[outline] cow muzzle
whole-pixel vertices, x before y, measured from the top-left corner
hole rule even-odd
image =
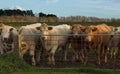
[[[8,38],[3,38],[3,41],[7,43],[9,40]]]
[[[85,42],[88,43],[92,42],[91,41],[91,39],[89,38],[85,38]]]
[[[75,38],[79,37],[79,34],[74,34],[73,37]]]

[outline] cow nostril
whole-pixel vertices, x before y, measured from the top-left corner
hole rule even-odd
[[[4,37],[4,41],[7,41],[9,39],[5,38]]]
[[[42,37],[43,40],[45,40],[45,37]]]

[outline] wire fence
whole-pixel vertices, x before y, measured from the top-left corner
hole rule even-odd
[[[114,34],[116,35],[112,34],[88,34],[90,35],[86,34],[80,34],[76,35],[70,34],[56,34],[58,35],[54,34],[50,35],[36,34],[32,34],[34,35],[22,35],[25,36],[32,38],[32,36],[38,36],[42,37],[46,36],[53,37],[59,37],[63,36],[64,37],[68,37],[68,41],[69,45],[67,48],[67,59],[68,57],[67,63],[64,62],[63,64],[63,59],[59,59],[63,57],[63,53],[62,55],[59,49],[58,49],[55,54],[55,60],[57,65],[54,67],[78,67],[83,66],[83,63],[82,65],[81,60],[78,60],[74,61],[74,64],[73,61],[74,59],[78,59],[79,53],[77,52],[81,52],[81,49],[88,47],[88,44],[86,44],[84,38],[88,36],[120,36],[120,34]],[[118,54],[120,49],[119,50],[120,45],[118,45],[117,47],[116,45],[116,50],[114,46],[109,46],[108,49],[107,48],[108,56],[107,54],[108,58],[108,62],[106,64],[102,62],[102,65],[100,66],[97,65],[95,64],[97,56],[96,55],[96,51],[95,47],[93,50],[92,48],[92,52],[90,49],[90,54],[88,55],[89,57],[88,61],[88,65],[96,67],[97,66],[97,67],[106,68],[111,68],[120,69],[120,54]],[[55,39],[51,40],[52,39],[47,40],[48,44],[55,46],[53,45],[59,45],[56,42],[61,43],[65,41],[65,39],[60,38],[62,39],[57,40],[59,39]],[[44,67],[48,66],[45,62],[46,60],[46,62],[49,60],[45,59],[48,57],[44,56],[39,65],[41,67],[45,66]],[[74,38],[74,36],[80,37],[76,39],[77,38]],[[91,43],[91,46],[93,46],[95,45]],[[28,41],[30,40],[32,39],[28,39]],[[51,43],[53,42],[56,41],[54,42],[56,43]],[[108,40],[111,41],[111,39]],[[45,41],[43,40],[42,40],[43,42]],[[75,54],[78,53],[78,55]],[[86,55],[86,53],[83,54]],[[97,45],[99,44],[94,44]],[[78,61],[80,62],[75,62]],[[107,44],[109,45],[109,43]],[[114,47],[114,51],[113,49]],[[103,52],[105,52],[104,50]],[[101,55],[103,55],[102,53]]]

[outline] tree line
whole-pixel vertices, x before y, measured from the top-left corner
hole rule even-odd
[[[66,17],[59,17],[59,22],[120,22],[120,18],[102,18],[94,17],[80,16],[70,16]]]
[[[47,14],[40,12],[39,15],[39,22],[57,22],[58,21],[58,17],[54,14]]]
[[[120,22],[120,18],[102,18],[94,17],[80,16],[75,16],[61,17],[56,16],[58,15],[52,14],[46,14],[42,12],[38,13],[37,17],[34,12],[33,14],[33,11],[31,10],[27,10],[13,9],[9,9],[3,10],[5,9],[0,9],[0,14],[1,18],[0,16],[0,22],[2,22],[2,20],[6,21],[6,23],[9,19],[10,22],[10,20],[14,21],[14,19],[18,19],[17,22],[18,20],[19,22],[19,18],[24,20],[24,19],[26,16],[31,16],[28,18],[29,17],[26,18],[26,22],[28,22],[30,21],[27,21],[27,18],[29,20],[29,18],[32,23],[31,19],[32,20],[33,18],[34,22]],[[22,17],[16,17],[18,18],[12,16],[24,16]],[[9,16],[9,18],[5,17],[1,17],[4,16]],[[10,19],[11,15],[13,19]],[[7,18],[8,20],[6,20]]]
[[[31,18],[36,17],[36,23],[37,22],[57,22],[58,18],[55,14],[49,14],[41,13],[43,12],[37,13],[40,15],[36,16],[35,15],[32,10],[27,10],[13,9],[9,9],[3,10],[5,9],[0,9],[0,16],[22,16],[26,17],[27,16],[31,16],[33,17]],[[14,21],[12,20],[17,18],[15,18],[11,19],[8,19]],[[4,22],[5,21],[6,17],[5,19],[3,17]],[[1,20],[0,23],[2,20],[1,18]],[[8,21],[7,19],[6,21]],[[22,17],[20,17],[20,18],[21,18]],[[38,17],[38,18],[37,19],[37,17]],[[29,19],[30,19],[30,18],[29,17]],[[27,21],[26,20],[26,22],[27,22]]]
[[[34,16],[34,15],[32,10],[26,10],[14,9],[5,9],[7,10],[0,9],[0,16]]]

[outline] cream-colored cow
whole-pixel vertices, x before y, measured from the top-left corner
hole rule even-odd
[[[41,23],[34,23],[36,24],[31,24],[26,26],[22,26],[19,30],[19,53],[20,57],[23,57],[27,50],[28,51],[29,49],[29,53],[31,57],[32,65],[36,65],[36,62],[34,56],[35,58],[35,50],[38,43],[39,45],[38,41],[39,43],[39,38],[41,38],[37,35],[35,34],[39,34],[40,31],[37,30],[36,27],[41,26]],[[40,53],[39,50],[38,53]],[[37,56],[38,58],[40,57],[38,56]]]
[[[18,49],[18,44],[17,46],[18,42],[17,44],[18,40],[18,33],[16,29],[14,27],[3,24],[0,24],[0,46],[1,54],[7,53],[8,51],[12,51]]]
[[[56,26],[48,26],[48,25],[44,23],[45,24],[43,24],[39,27],[36,29],[40,30],[40,31],[42,35],[42,40],[43,38],[42,42],[43,40],[45,50],[47,51],[49,56],[48,59],[48,64],[53,65],[55,65],[55,61],[54,57],[55,53],[58,48],[62,48],[64,51],[64,61],[66,61],[66,51],[68,44],[68,36],[60,36],[58,35],[63,35],[70,34],[71,33],[70,26],[66,24],[64,24]]]

